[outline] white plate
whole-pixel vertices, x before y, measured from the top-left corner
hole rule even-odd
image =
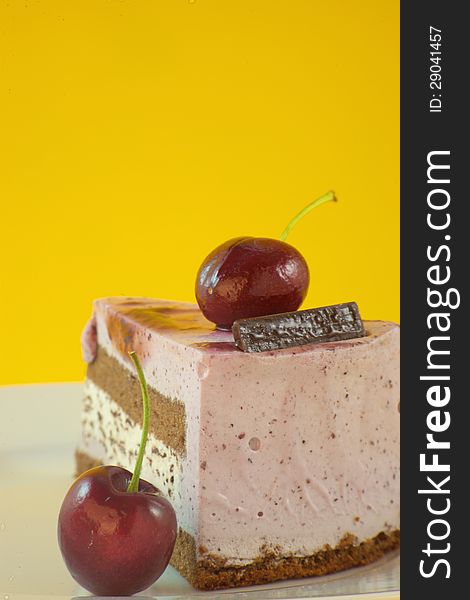
[[[39,600],[43,598],[68,598],[88,595],[71,578],[63,563],[56,541],[57,514],[64,495],[71,483],[74,466],[73,452],[79,435],[81,384],[49,384],[43,385],[0,387],[0,600]],[[397,598],[399,594],[399,557],[397,553],[372,565],[350,570],[334,575],[220,592],[197,592],[170,567],[156,584],[138,597],[151,597],[170,598],[204,596],[209,600],[224,596],[224,600],[279,600],[307,598],[369,598]]]

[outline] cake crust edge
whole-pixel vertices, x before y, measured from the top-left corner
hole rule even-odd
[[[192,536],[180,529],[170,564],[196,588],[200,590],[215,590],[262,584],[291,579],[298,579],[325,575],[355,567],[364,566],[381,558],[387,553],[398,548],[400,543],[400,530],[395,530],[388,533],[381,532],[373,538],[359,543],[353,534],[345,534],[339,544],[333,548],[328,545],[312,555],[304,557],[277,557],[275,552],[267,548],[264,553],[248,565],[238,567],[226,566],[224,560],[210,555],[205,558],[197,560],[195,543]]]

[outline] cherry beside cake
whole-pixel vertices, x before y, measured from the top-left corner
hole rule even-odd
[[[171,564],[198,589],[215,589],[330,573],[373,561],[399,545],[399,326],[390,322],[364,321],[364,337],[314,343],[260,352],[242,352],[235,343],[232,332],[215,329],[196,305],[143,298],[114,297],[95,301],[93,317],[83,335],[83,348],[88,367],[82,417],[82,439],[77,452],[77,472],[102,464],[115,464],[131,470],[137,454],[142,425],[139,383],[128,352],[132,350],[139,356],[150,394],[150,426],[141,475],[168,498],[177,513],[178,534]]]

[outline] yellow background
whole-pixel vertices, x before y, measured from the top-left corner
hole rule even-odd
[[[94,298],[107,295],[144,295],[192,301],[196,269],[209,250],[227,239],[241,235],[278,237],[289,219],[309,201],[333,188],[341,202],[318,207],[297,226],[287,241],[301,249],[311,268],[311,285],[306,307],[356,299],[364,317],[399,320],[399,0],[352,2],[348,0],[70,0],[0,1],[0,384],[76,380],[84,375],[78,339]]]

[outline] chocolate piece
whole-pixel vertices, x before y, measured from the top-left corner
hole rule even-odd
[[[233,323],[232,330],[237,347],[244,352],[259,352],[280,349],[308,344],[344,340],[361,337],[366,335],[356,302],[340,304],[292,312],[238,320]]]

